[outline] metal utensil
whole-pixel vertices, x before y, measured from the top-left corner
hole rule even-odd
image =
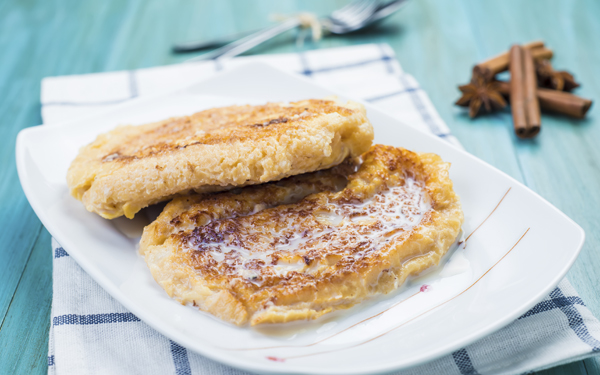
[[[300,22],[297,18],[293,18],[271,27],[265,29],[234,42],[228,44],[215,50],[193,58],[186,61],[187,62],[207,60],[226,58],[234,57],[284,32],[299,26]]]
[[[335,11],[328,17],[321,20],[323,27],[328,31],[334,34],[344,34],[361,29],[394,13],[407,1],[405,0],[395,0],[382,4],[376,0],[357,0]],[[297,18],[293,18],[279,24],[254,33],[234,42],[228,44],[220,48],[205,54],[198,56],[186,61],[197,61],[213,59],[231,58],[244,52],[284,32],[299,26],[300,22]],[[192,48],[192,43],[187,45]],[[177,49],[182,52],[182,47]]]
[[[241,42],[243,38],[239,38],[253,35],[257,35],[264,32],[267,33],[274,27],[269,27],[267,28],[249,33],[236,34],[227,38],[216,39],[211,41],[205,41],[193,42],[175,45],[172,50],[175,52],[190,52],[202,49],[210,48],[211,46],[224,45],[233,42]],[[345,20],[347,20],[354,14],[359,12],[365,8],[376,6],[379,0],[357,0],[333,12],[330,17],[324,19],[325,23],[334,25],[334,31],[331,32],[336,35],[339,28],[338,24],[343,25]],[[334,22],[326,22],[331,19]],[[228,40],[228,42],[223,41]]]
[[[385,18],[391,15],[400,9],[405,4],[407,0],[394,0],[383,4],[379,4],[373,12],[371,16],[365,19],[359,20],[355,18],[345,19],[345,21],[340,22],[340,17],[334,19],[333,17],[323,20],[323,22],[327,30],[333,34],[339,35],[349,33],[361,29]],[[344,15],[342,15],[341,19],[344,20]],[[329,25],[327,21],[332,21]]]
[[[335,11],[327,18],[323,20],[326,29],[337,34],[349,32],[348,30],[355,30],[362,25],[373,16],[379,6],[379,1],[367,1],[356,1],[351,3],[345,7]]]
[[[242,32],[227,36],[208,40],[187,42],[175,44],[171,50],[175,53],[183,53],[199,51],[207,49],[211,49],[220,47],[259,31],[263,29],[257,29],[250,31]]]

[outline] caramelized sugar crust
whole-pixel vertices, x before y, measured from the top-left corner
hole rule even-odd
[[[154,223],[145,228],[140,248],[156,281],[174,298],[184,304],[194,305],[224,320],[238,325],[286,322],[301,319],[312,319],[334,310],[347,308],[371,296],[391,291],[403,284],[407,277],[438,263],[458,235],[463,218],[460,203],[448,175],[449,165],[433,154],[419,154],[398,148],[376,145],[354,164],[349,162],[329,170],[297,176],[284,180],[225,193],[198,195],[173,199]]]
[[[143,207],[193,190],[200,192],[224,190],[234,187],[277,180],[293,175],[329,168],[338,164],[349,156],[358,156],[370,147],[373,137],[373,129],[366,117],[364,106],[354,102],[342,103],[336,100],[321,100],[311,99],[287,104],[273,103],[256,106],[247,105],[210,109],[191,115],[139,126],[121,126],[97,137],[95,141],[82,148],[69,168],[67,180],[72,195],[83,202],[87,209],[109,219],[124,215],[130,218]]]

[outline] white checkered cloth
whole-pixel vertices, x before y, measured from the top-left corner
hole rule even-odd
[[[389,46],[369,44],[343,48],[317,50],[305,53],[242,57],[227,62],[224,67],[213,62],[191,63],[131,71],[48,78],[43,80],[41,97],[43,122],[49,125],[107,109],[136,97],[164,92],[196,82],[212,75],[215,71],[252,60],[268,61],[284,69],[306,75],[319,83],[344,92],[349,96],[365,99],[402,118],[404,122],[429,131],[455,144],[459,145],[413,77],[403,72]],[[240,374],[244,372],[220,364],[189,351],[150,328],[117,302],[83,271],[59,244],[52,240],[54,263],[53,297],[48,362],[49,374]],[[469,346],[437,360],[402,372],[408,374],[519,374],[586,358],[600,352],[600,324],[586,307],[566,278],[549,296],[509,326]]]

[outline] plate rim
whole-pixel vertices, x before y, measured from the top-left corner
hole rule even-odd
[[[569,260],[554,277],[551,283],[534,296],[529,298],[529,302],[488,326],[472,332],[462,338],[415,359],[396,365],[392,361],[389,365],[373,366],[367,372],[360,369],[353,371],[336,371],[333,367],[317,373],[312,369],[303,369],[300,365],[293,370],[285,369],[287,373],[299,374],[309,372],[315,374],[376,374],[411,368],[432,361],[470,344],[505,327],[545,297],[565,276],[579,255],[585,241],[585,231],[572,219],[530,188],[504,172],[460,148],[448,143],[456,151],[478,163],[482,164],[500,174],[514,185],[520,186],[538,197],[543,203],[572,224],[579,233],[579,241]],[[209,77],[186,86],[177,88],[164,93],[139,97],[97,113],[72,120],[44,126],[40,125],[22,129],[17,136],[15,153],[18,175],[23,190],[32,208],[44,226],[61,245],[68,248],[69,241],[68,236],[63,237],[61,231],[56,229],[52,221],[45,216],[42,203],[37,200],[32,188],[28,183],[28,175],[24,161],[27,150],[27,142],[35,133],[53,131],[82,122],[89,118],[101,117],[124,108],[163,97],[167,97],[190,89],[211,80],[217,80],[238,70],[262,68],[272,69],[291,78],[330,92],[341,97],[348,98],[345,94],[327,87],[302,76],[282,70],[270,63],[252,61],[216,73]],[[269,363],[246,360],[238,361],[236,357],[205,345],[201,349],[183,335],[170,331],[168,327],[162,327],[160,318],[155,319],[140,308],[136,308],[136,304],[125,296],[117,287],[113,287],[110,281],[102,272],[94,270],[93,263],[75,252],[71,256],[98,284],[127,309],[133,313],[145,323],[163,335],[179,343],[190,350],[215,361],[243,370],[264,373],[282,373]],[[409,127],[438,142],[445,142],[433,134],[411,126],[375,105],[360,99],[349,98],[364,105],[369,110],[374,110],[405,126]]]

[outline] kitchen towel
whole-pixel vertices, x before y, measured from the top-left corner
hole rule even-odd
[[[370,44],[297,53],[240,57],[224,62],[199,62],[128,71],[45,78],[42,82],[41,98],[43,119],[46,126],[103,111],[141,96],[159,94],[200,81],[219,71],[251,61],[265,61],[287,70],[309,77],[321,84],[372,103],[409,124],[434,134],[460,147],[424,92],[413,77],[404,73],[388,45]],[[53,239],[53,295],[48,362],[48,374],[247,374],[242,371],[218,363],[191,352],[153,330],[117,302],[86,274],[59,244]],[[404,370],[400,374],[520,374],[586,358],[600,352],[600,324],[587,308],[566,278],[543,300],[509,326],[451,354],[415,368]]]

